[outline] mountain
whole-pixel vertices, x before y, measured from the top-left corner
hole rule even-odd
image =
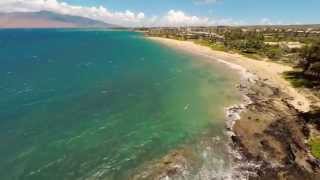
[[[40,11],[38,12],[20,12],[4,13],[0,13],[0,28],[116,28],[121,27],[116,25],[110,24],[95,20],[83,17],[60,14],[48,11]]]

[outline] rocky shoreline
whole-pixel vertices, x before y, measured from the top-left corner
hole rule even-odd
[[[301,116],[301,112],[291,105],[292,98],[280,89],[266,82],[268,80],[258,79],[253,83],[240,84],[239,88],[252,102],[247,103],[245,109],[241,112],[239,120],[235,121],[232,127],[233,135],[231,136],[233,143],[233,147],[239,151],[242,156],[241,161],[246,161],[257,166],[240,167],[242,171],[247,172],[247,179],[293,179],[295,180],[320,179],[320,162],[311,155],[307,142],[309,135],[309,129],[305,119]]]
[[[320,161],[316,159],[311,155],[307,142],[310,131],[306,121],[298,110],[290,104],[292,98],[278,88],[266,83],[267,80],[257,79],[244,79],[242,83],[238,87],[241,92],[246,96],[245,100],[243,104],[230,107],[227,111],[228,122],[227,127],[232,141],[231,146],[234,152],[230,152],[233,160],[233,172],[228,176],[217,178],[220,179],[239,179],[266,180],[277,179],[306,180],[315,180],[320,179]],[[137,174],[131,179],[183,179],[188,178],[190,171],[200,168],[196,158],[192,152],[187,149],[180,149],[172,152],[152,165],[141,174]]]
[[[232,156],[234,166],[231,176],[220,178],[217,179],[252,179],[267,180],[280,179],[303,180],[315,180],[320,179],[320,160],[313,157],[307,144],[311,133],[313,131],[305,115],[313,109],[311,108],[319,106],[320,99],[311,100],[308,93],[295,89],[285,80],[280,76],[284,72],[292,70],[292,68],[287,66],[266,61],[259,61],[247,58],[240,55],[216,51],[204,46],[197,45],[191,42],[152,37],[150,39],[178,49],[187,51],[226,64],[231,68],[240,72],[242,79],[238,87],[244,96],[244,103],[227,108],[227,127],[231,140],[231,149],[236,152]],[[170,163],[173,168],[161,168],[166,170],[160,177],[174,177],[172,179],[182,174],[183,170],[176,169],[174,174],[170,174],[171,170],[176,168],[175,160],[170,153],[166,159],[173,159]],[[166,161],[160,161],[160,164],[165,164]],[[174,157],[180,157],[175,154],[173,153]],[[186,160],[183,164],[189,164]],[[183,160],[185,156],[180,156]]]

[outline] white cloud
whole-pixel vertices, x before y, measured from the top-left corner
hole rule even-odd
[[[229,18],[214,18],[202,17],[190,15],[180,10],[173,10],[173,9],[168,11],[165,15],[161,17],[156,19],[155,22],[154,26],[203,26],[224,25],[241,25],[245,23],[241,21],[234,21],[233,19]]]
[[[169,10],[166,15],[162,18],[161,23],[168,26],[183,26],[190,25],[194,26],[201,25],[208,25],[209,23],[209,19],[206,17],[200,17],[189,15],[188,15],[182,11],[176,10]]]
[[[260,20],[260,24],[263,25],[272,25],[273,24],[269,18],[263,18]]]
[[[82,6],[69,4],[65,2],[56,0],[0,0],[0,12],[32,12],[44,10],[65,14],[80,16],[103,21],[109,23],[126,26],[189,26],[212,25],[238,25],[242,22],[236,22],[231,19],[215,18],[202,17],[198,16],[190,15],[180,10],[170,10],[161,16],[152,16],[148,17],[142,12],[133,12],[129,10],[123,11],[109,11],[106,7],[100,6]],[[213,2],[213,0],[200,0],[203,2]]]
[[[263,18],[261,19],[259,24],[262,25],[281,25],[286,24],[281,21],[279,19],[278,21],[274,21],[268,18]]]
[[[0,0],[0,11],[5,12],[13,12],[17,11],[24,12],[31,12],[35,11],[46,10],[55,12],[60,13],[72,15],[81,16],[115,24],[129,26],[136,26],[140,24],[145,18],[145,14],[142,12],[135,13],[129,10],[123,12],[119,11],[111,11],[106,8],[102,6],[94,7],[96,6],[89,7],[72,5],[65,2],[61,2],[56,0]]]

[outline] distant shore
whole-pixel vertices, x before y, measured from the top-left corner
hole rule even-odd
[[[282,77],[282,73],[292,70],[292,67],[268,61],[250,59],[238,54],[232,54],[213,50],[208,47],[202,46],[189,41],[182,41],[157,37],[147,37],[147,38],[172,48],[184,51],[223,63],[227,65],[232,69],[242,74],[242,76],[251,75],[255,77],[243,77],[242,83],[237,87],[249,100],[244,104],[230,108],[229,112],[236,112],[240,113],[240,117],[235,121],[231,123],[232,125],[227,127],[232,133],[233,147],[241,152],[242,158],[234,160],[240,163],[238,170],[247,172],[247,176],[253,179],[277,179],[281,178],[298,179],[315,179],[320,178],[319,164],[315,158],[311,155],[307,144],[307,140],[309,131],[304,120],[300,115],[301,113],[308,112],[313,104],[309,99],[307,94],[294,88]]]

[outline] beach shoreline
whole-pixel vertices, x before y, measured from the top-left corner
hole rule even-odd
[[[190,41],[183,41],[165,38],[157,37],[146,37],[149,39],[155,41],[173,48],[177,49],[198,55],[203,56],[214,59],[216,61],[220,61],[235,70],[234,66],[241,66],[236,68],[241,73],[247,71],[263,80],[267,83],[278,87],[291,96],[295,98],[289,101],[293,106],[300,111],[305,112],[310,111],[310,100],[306,98],[304,94],[300,92],[291,86],[289,82],[284,79],[281,74],[285,72],[294,69],[289,66],[271,62],[252,59],[243,56],[239,54],[233,54],[220,51],[213,50],[208,47],[202,46],[194,43]]]
[[[231,147],[242,155],[234,158],[239,164],[233,168],[237,171],[243,171],[246,178],[253,179],[277,179],[281,178],[298,179],[310,179],[319,178],[319,166],[316,162],[316,159],[312,156],[306,143],[308,135],[306,123],[298,114],[310,111],[312,103],[305,93],[294,88],[282,77],[282,73],[292,70],[292,67],[276,63],[251,59],[238,54],[232,54],[213,50],[208,47],[202,46],[189,41],[182,41],[164,38],[154,37],[146,37],[149,39],[169,47],[211,59],[215,62],[219,62],[240,73],[241,81],[237,88],[243,95],[243,104],[231,106],[226,109],[227,119],[226,125],[233,143]]]

